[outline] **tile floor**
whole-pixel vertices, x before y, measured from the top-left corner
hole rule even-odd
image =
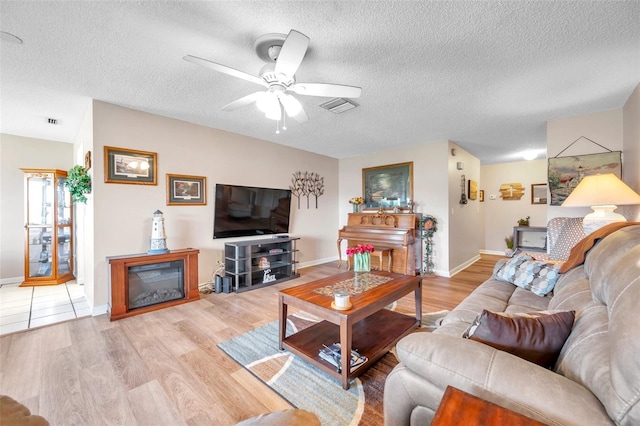
[[[84,294],[83,286],[77,284],[75,280],[62,284],[51,286],[19,287],[19,283],[6,284],[0,285],[0,335],[51,324],[85,316],[92,315]]]

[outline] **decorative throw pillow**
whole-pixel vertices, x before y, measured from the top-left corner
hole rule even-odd
[[[481,342],[500,350],[507,352],[544,367],[551,367],[555,362],[566,340],[571,332],[575,316],[575,311],[545,311],[513,314],[499,313],[484,310],[477,317],[474,322],[464,333],[462,337]]]
[[[511,283],[517,286],[531,291],[535,294],[542,297],[552,291],[559,276],[559,270],[562,265],[533,260],[530,256],[522,255],[506,262],[495,274],[495,278],[499,280]]]
[[[581,218],[565,218],[567,219],[564,223],[560,231],[556,242],[550,247],[549,254],[549,258],[555,260],[567,260],[569,257],[571,249],[583,238],[585,237]]]
[[[495,272],[494,277],[499,280],[512,283],[515,279],[518,269],[524,262],[532,260],[531,256],[523,254],[519,254],[506,261],[499,270]]]

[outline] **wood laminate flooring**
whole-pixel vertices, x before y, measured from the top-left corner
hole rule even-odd
[[[326,264],[300,269],[301,278],[238,294],[207,294],[197,301],[111,322],[106,315],[82,318],[0,337],[0,394],[8,395],[27,406],[33,413],[44,416],[53,425],[230,425],[262,413],[291,408],[288,403],[217,348],[218,343],[276,320],[278,316],[278,290],[302,284],[346,270],[346,265],[338,269],[335,261]],[[423,281],[423,313],[453,308],[490,275],[498,256],[483,255],[480,260],[451,278],[425,277]],[[413,312],[413,293],[398,301],[398,311]]]

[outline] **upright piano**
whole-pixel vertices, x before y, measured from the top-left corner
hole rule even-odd
[[[348,217],[348,224],[339,230],[337,245],[340,261],[338,265],[340,267],[342,260],[341,242],[346,239],[348,247],[354,246],[358,244],[368,244],[392,249],[392,272],[409,275],[416,275],[422,268],[422,255],[420,233],[420,226],[421,214],[409,213],[351,213]]]

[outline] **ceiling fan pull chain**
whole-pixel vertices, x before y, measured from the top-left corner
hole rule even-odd
[[[283,124],[282,128],[283,130],[287,130],[286,123],[286,115],[285,111],[282,111]],[[282,105],[281,104],[281,109],[283,109]]]

